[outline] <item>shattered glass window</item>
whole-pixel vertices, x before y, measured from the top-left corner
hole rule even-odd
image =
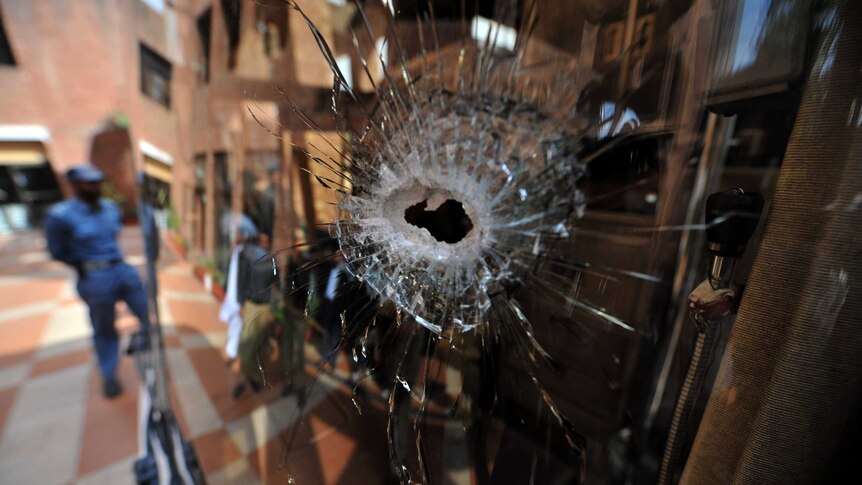
[[[727,400],[733,355],[743,345],[732,335],[737,314],[754,319],[743,298],[751,276],[756,292],[766,267],[756,259],[794,135],[805,130],[798,115],[812,89],[834,72],[840,35],[839,10],[802,0],[715,2],[697,0],[326,2],[286,1],[266,15],[264,3],[254,6],[258,17],[280,27],[285,52],[271,84],[246,84],[242,113],[228,108],[220,121],[228,151],[216,154],[214,201],[219,219],[218,260],[229,286],[231,254],[247,268],[237,272],[245,323],[239,342],[240,379],[253,389],[279,389],[279,402],[270,406],[260,431],[279,442],[280,455],[267,457],[260,469],[264,478],[299,483],[651,483],[705,483],[707,465],[697,465],[710,435],[697,433],[701,416],[714,431],[715,389]],[[353,447],[340,479],[308,463],[316,444],[341,439]],[[242,30],[230,29],[231,60],[243,54]],[[851,126],[859,109],[853,96],[849,100]]]
[[[0,1],[0,481],[14,483],[128,483],[153,483],[710,485],[715,484],[862,483],[862,290],[862,3],[858,0],[165,0],[76,2]]]

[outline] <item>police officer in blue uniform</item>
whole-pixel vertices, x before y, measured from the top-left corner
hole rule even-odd
[[[141,329],[145,334],[149,329],[149,322],[146,292],[137,271],[123,260],[123,255],[117,240],[121,227],[121,211],[114,202],[101,198],[101,185],[105,178],[103,173],[91,165],[78,165],[68,170],[66,177],[74,189],[75,197],[57,204],[50,209],[45,219],[45,232],[49,251],[52,257],[75,268],[78,273],[77,291],[89,308],[90,319],[93,327],[93,340],[100,370],[104,380],[103,392],[106,397],[111,398],[120,394],[122,388],[116,376],[116,370],[119,360],[119,338],[115,325],[115,303],[121,300],[125,302],[141,323]]]

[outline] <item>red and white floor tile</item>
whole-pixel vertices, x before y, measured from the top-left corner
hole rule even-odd
[[[75,295],[73,273],[47,258],[41,234],[29,233],[12,236],[0,236],[0,484],[133,484],[132,464],[139,454],[138,418],[140,382],[132,359],[124,358],[118,373],[126,392],[115,400],[104,400],[92,350],[86,308]],[[281,397],[278,387],[235,399],[230,395],[236,380],[224,361],[225,328],[218,320],[218,303],[197,281],[189,264],[176,258],[160,267],[160,305],[175,414],[186,439],[192,440],[209,483],[287,483],[289,473],[297,484],[311,483],[382,484],[389,464],[386,454],[385,423],[373,415],[358,419],[346,387],[330,377],[321,377],[308,397],[304,416],[299,419],[297,396]],[[142,264],[139,232],[127,228],[121,239],[131,264]],[[126,337],[136,328],[135,319],[122,310],[117,325]]]

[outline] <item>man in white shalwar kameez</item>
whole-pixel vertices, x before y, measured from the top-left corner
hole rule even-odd
[[[241,314],[241,307],[237,299],[238,259],[240,251],[243,249],[243,244],[237,244],[231,255],[226,283],[225,297],[220,308],[219,315],[220,320],[228,325],[225,352],[229,363],[233,362],[237,357],[240,339],[243,327],[243,322]]]
[[[227,338],[225,350],[228,362],[232,363],[237,357],[243,326],[243,322],[241,314],[241,306],[238,300],[238,265],[239,253],[243,248],[243,244],[248,238],[257,236],[257,231],[252,222],[243,216],[239,221],[232,220],[237,243],[231,255],[229,263],[224,300],[220,308],[219,315],[220,320],[228,325]]]

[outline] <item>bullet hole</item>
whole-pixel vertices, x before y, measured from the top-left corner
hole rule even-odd
[[[450,244],[454,244],[464,239],[473,228],[473,223],[465,211],[462,203],[452,199],[448,199],[434,210],[427,210],[427,199],[406,209],[404,215],[405,221],[414,226],[425,229],[438,241]]]

